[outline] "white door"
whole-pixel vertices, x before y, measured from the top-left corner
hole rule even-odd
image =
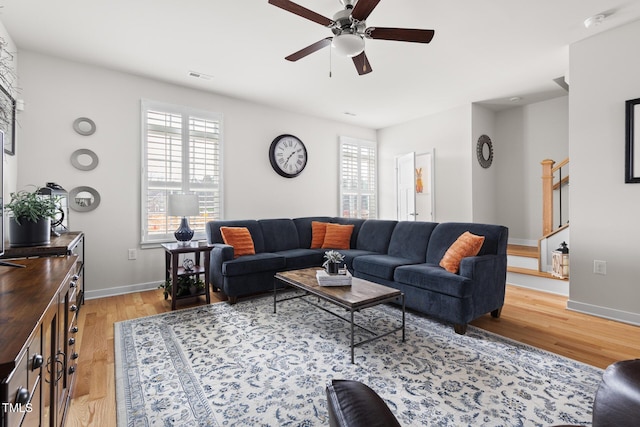
[[[409,221],[416,221],[416,213],[415,206],[416,202],[415,191],[415,153],[412,152],[396,158],[397,188],[397,216],[398,220]]]
[[[434,151],[423,153],[415,155],[416,190],[416,211],[419,215],[416,220],[423,221],[434,221],[435,216],[434,207],[435,203],[434,190],[434,153]]]

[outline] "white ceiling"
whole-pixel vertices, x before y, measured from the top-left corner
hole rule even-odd
[[[363,76],[358,75],[350,58],[341,57],[326,48],[294,63],[284,60],[285,56],[332,34],[329,29],[273,6],[264,0],[1,0],[0,19],[19,48],[98,65],[299,112],[361,125],[377,129],[472,102],[488,101],[492,104],[516,105],[508,100],[515,96],[522,97],[521,103],[564,93],[552,79],[565,75],[568,69],[568,46],[575,41],[640,18],[640,0],[382,0],[367,20],[368,26],[435,29],[435,36],[430,45],[367,39],[365,50],[374,72]],[[330,18],[343,7],[338,0],[297,0],[298,4]],[[584,19],[599,13],[610,15],[603,24],[586,30],[583,24]],[[191,70],[211,76],[210,80],[197,79],[188,75]]]

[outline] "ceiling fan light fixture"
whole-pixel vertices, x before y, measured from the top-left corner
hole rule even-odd
[[[364,51],[365,46],[365,42],[362,36],[356,34],[346,33],[334,37],[332,43],[332,47],[336,49],[338,53],[348,57],[353,57],[358,55]]]

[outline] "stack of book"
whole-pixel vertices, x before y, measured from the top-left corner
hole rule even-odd
[[[318,270],[316,274],[317,279],[319,286],[350,286],[352,277],[348,271],[344,274],[329,274],[324,270]]]

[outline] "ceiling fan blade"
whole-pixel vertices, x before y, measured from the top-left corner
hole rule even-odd
[[[366,55],[364,51],[356,56],[352,58],[355,66],[359,75],[369,74],[372,70],[372,69]]]
[[[359,21],[363,21],[367,19],[367,18],[380,1],[381,0],[358,0],[351,14],[353,18]]]
[[[285,59],[294,62],[331,44],[332,37],[328,37],[306,47],[286,57]]]
[[[435,32],[434,30],[415,29],[393,28],[372,27],[366,29],[365,36],[374,39],[378,39],[410,42],[425,43],[429,43],[434,36]]]
[[[288,0],[269,0],[268,3],[285,10],[307,19],[317,23],[324,26],[329,27],[333,25],[334,21],[319,14],[295,3]]]

